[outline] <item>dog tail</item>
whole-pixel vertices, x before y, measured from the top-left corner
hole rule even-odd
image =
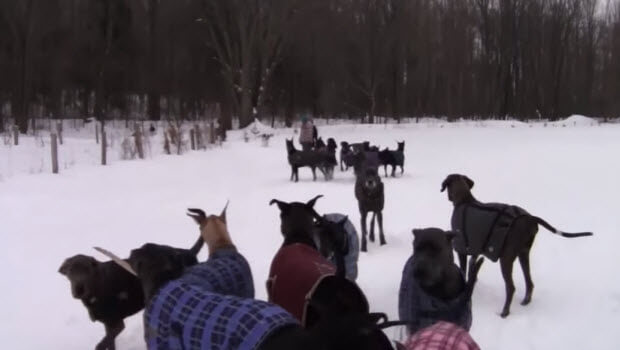
[[[195,256],[197,256],[200,251],[205,243],[201,236],[199,236],[197,240],[190,249],[190,253]]]
[[[557,229],[541,218],[534,216],[533,217],[537,223],[541,225],[554,234],[569,238],[575,238],[580,237],[591,236],[594,234],[591,232],[587,232],[569,233],[561,231]]]

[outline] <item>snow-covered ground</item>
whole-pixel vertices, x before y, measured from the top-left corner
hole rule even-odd
[[[595,237],[570,240],[555,236],[541,228],[531,254],[533,278],[536,286],[532,304],[524,308],[518,304],[525,291],[520,267],[516,263],[514,273],[517,289],[511,315],[505,320],[498,317],[504,298],[504,286],[498,264],[485,262],[473,299],[474,322],[471,332],[483,349],[620,349],[620,258],[616,250],[620,243],[618,205],[620,190],[620,125],[600,124],[578,116],[564,122],[527,124],[512,122],[424,122],[419,124],[362,126],[356,125],[320,126],[320,135],[348,141],[370,140],[373,144],[395,148],[395,140],[406,140],[405,176],[385,180],[386,195],[385,224],[388,246],[369,245],[369,253],[361,254],[359,284],[368,295],[373,311],[385,311],[394,319],[397,314],[397,295],[403,264],[411,253],[411,229],[432,226],[448,229],[452,207],[445,194],[439,192],[441,182],[448,173],[465,173],[477,182],[473,191],[480,200],[516,203],[565,231],[594,231]],[[92,137],[66,136],[66,143],[73,151],[73,161],[61,166],[61,175],[52,175],[39,160],[47,157],[47,147],[37,152],[34,138],[23,138],[23,148],[0,145],[0,269],[2,284],[0,299],[0,339],[7,349],[92,349],[103,335],[103,325],[91,322],[82,304],[71,297],[68,281],[56,271],[65,258],[80,253],[106,260],[90,248],[98,244],[124,256],[132,249],[148,241],[188,247],[198,234],[195,224],[184,214],[187,207],[201,207],[210,212],[218,212],[229,198],[229,225],[234,241],[252,264],[258,298],[265,299],[264,284],[271,259],[281,242],[278,209],[267,204],[273,198],[304,201],[318,194],[326,195],[316,203],[320,213],[341,212],[349,215],[359,229],[359,216],[353,192],[354,180],[352,173],[336,172],[333,182],[312,182],[309,169],[300,170],[300,183],[289,183],[290,170],[286,161],[284,138],[293,136],[293,130],[279,130],[268,148],[261,147],[258,139],[245,144],[237,131],[222,148],[191,152],[181,156],[162,156],[158,139],[153,141],[153,151],[147,160],[121,161],[113,155],[109,167],[98,166],[99,150]],[[126,321],[127,327],[117,339],[117,349],[144,349],[140,313]],[[400,330],[391,330],[390,335],[398,339]]]

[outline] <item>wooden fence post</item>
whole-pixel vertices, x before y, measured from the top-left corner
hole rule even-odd
[[[101,135],[101,146],[102,144],[101,153],[101,157],[102,165],[106,165],[107,163],[107,145],[106,134],[105,130],[102,130]]]
[[[215,123],[212,121],[211,120],[210,127],[210,142],[211,144],[215,144],[216,142],[216,132]]]
[[[57,133],[52,133],[51,136],[51,146],[52,166],[52,170],[53,174],[58,174],[59,170],[58,163],[58,138],[56,134]]]
[[[17,125],[14,125],[13,128],[13,132],[14,144],[15,146],[19,145],[19,129]]]
[[[142,141],[142,134],[140,128],[140,127],[136,122],[135,126],[135,130],[134,134],[136,147],[137,152],[140,159],[144,159],[144,151]]]
[[[194,128],[193,128],[191,129],[190,130],[190,136],[191,150],[196,150],[196,133]]]
[[[58,141],[60,145],[63,145],[63,134],[62,136],[63,130],[63,126],[62,121],[61,121],[57,123],[56,129],[58,136]]]

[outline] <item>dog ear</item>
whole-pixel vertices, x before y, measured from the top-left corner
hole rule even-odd
[[[219,217],[226,225],[227,222],[227,210],[229,203],[229,201],[227,201],[227,202]]]
[[[61,274],[66,276],[68,273],[69,272],[70,264],[67,258],[60,267],[58,271]]]
[[[462,175],[462,177],[467,184],[470,189],[473,188],[474,184],[474,181],[472,180],[468,177],[464,175]]]
[[[270,205],[277,204],[281,212],[289,211],[287,210],[290,208],[290,204],[285,202],[280,201],[276,199],[273,199],[270,201]]]
[[[323,195],[318,195],[306,203],[306,206],[312,208],[314,208],[314,206],[316,203],[316,202],[318,199],[323,197]]]
[[[343,226],[344,228],[344,226],[347,222],[348,220],[348,216],[344,216],[338,223],[338,224]]]
[[[414,238],[423,230],[418,229],[414,229],[413,228],[412,233],[414,237]]]
[[[206,213],[203,210],[199,209],[192,208],[188,208],[187,211],[188,211],[187,215],[193,219],[196,223],[200,225],[204,223],[206,221],[207,217]]]
[[[450,177],[447,177],[442,183],[440,192],[444,192],[446,189],[450,181]]]

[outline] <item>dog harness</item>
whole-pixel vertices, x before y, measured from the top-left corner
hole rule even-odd
[[[529,214],[523,209],[519,207],[500,203],[487,203],[474,202],[470,203],[463,203],[455,206],[451,221],[452,230],[457,234],[453,242],[454,249],[460,254],[475,255],[483,254],[495,263],[502,254],[505,240],[508,233],[516,219]]]
[[[413,272],[413,256],[411,256],[406,263],[403,270],[399,294],[399,319],[412,322],[408,326],[408,331],[412,334],[423,328],[430,326],[439,321],[445,321],[454,323],[468,330],[470,329],[472,323],[471,302],[466,289],[457,297],[449,301],[442,300],[426,293],[420,285]]]
[[[279,305],[290,313],[299,321],[303,323],[307,306],[307,300],[309,300],[314,290],[323,277],[333,275],[337,272],[335,266],[321,255],[317,250],[304,244],[294,243],[280,248],[273,259],[271,264],[267,286],[269,301]]]
[[[354,281],[357,279],[358,271],[357,263],[359,258],[359,249],[360,251],[358,233],[350,220],[347,220],[344,226],[344,228],[347,234],[347,240],[348,252],[344,258],[345,262],[346,274],[347,279]],[[346,216],[342,214],[335,213],[323,215],[325,219],[335,223],[342,221]],[[333,256],[328,259],[336,266],[336,258]]]
[[[163,286],[146,306],[144,317],[145,339],[149,350],[168,350],[237,349],[246,350],[255,349],[278,329],[299,324],[294,317],[280,307],[269,303],[252,299],[254,292],[251,273],[246,261],[235,249],[212,254],[208,261],[189,268],[182,277]]]

